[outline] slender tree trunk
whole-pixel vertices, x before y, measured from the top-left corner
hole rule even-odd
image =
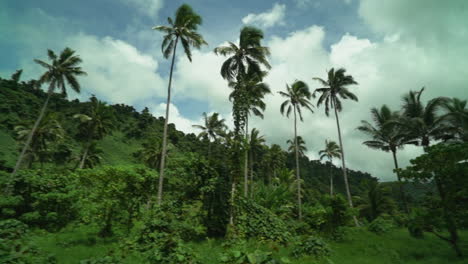
[[[90,146],[90,143],[88,143],[85,149],[84,153],[80,162],[79,169],[83,169],[89,150]]]
[[[244,153],[244,196],[247,197],[248,197],[248,149],[246,146]],[[248,137],[249,139],[248,132],[249,134],[248,127],[248,116],[246,116],[245,129],[245,139],[248,145]]]
[[[298,216],[299,220],[302,220],[302,211],[301,192],[301,188],[299,162],[299,154],[297,136],[297,121],[296,108],[294,105],[294,131],[295,151],[296,169],[297,189],[298,212]]]
[[[333,170],[332,164],[332,160],[330,157],[330,173],[329,171],[330,175],[330,196],[333,196],[333,179],[332,168]]]
[[[399,190],[401,198],[403,203],[403,207],[406,213],[408,214],[409,212],[409,210],[407,202],[405,193],[403,187],[403,183],[401,182],[401,178],[398,171],[396,172],[399,185]],[[392,154],[394,162],[395,168],[396,169],[398,170],[399,168],[397,159],[396,154],[396,150],[392,150]]]
[[[251,150],[250,152],[249,158],[250,160],[250,197],[253,198],[254,186],[254,179],[253,162],[253,154]]]
[[[54,88],[50,85],[48,91],[46,100],[40,112],[39,116],[36,120],[33,127],[28,136],[24,146],[23,147],[19,157],[12,173],[11,176],[15,175],[19,169],[24,159],[24,157],[26,153],[30,146],[33,137],[44,115]]]
[[[339,119],[338,114],[336,107],[335,101],[336,100],[332,99],[333,106],[335,114],[337,127],[338,134],[340,147],[341,155],[342,167],[344,180],[346,191],[347,197],[349,204],[350,208],[353,208],[353,204],[350,190],[348,180],[346,167],[345,162],[345,156],[344,151],[341,134]],[[359,226],[359,223],[356,217],[356,216],[353,215],[353,219],[356,226]]]
[[[230,201],[231,205],[230,209],[229,224],[232,226],[234,223],[234,208],[235,190],[235,182],[233,181],[231,185],[231,196]]]
[[[173,51],[173,55],[171,64],[169,80],[168,89],[166,108],[164,128],[163,135],[163,140],[161,158],[160,167],[159,180],[157,197],[157,201],[158,205],[161,205],[162,200],[163,186],[164,178],[165,160],[167,148],[167,132],[169,113],[171,94],[171,89],[173,70],[175,62],[176,50],[177,45],[178,41],[178,37],[176,37],[175,43]]]

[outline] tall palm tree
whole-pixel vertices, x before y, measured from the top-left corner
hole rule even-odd
[[[294,132],[296,164],[296,176],[298,184],[297,185],[298,214],[299,220],[303,219],[302,218],[301,191],[300,179],[299,158],[299,145],[297,133],[297,116],[299,116],[300,121],[303,121],[302,112],[301,108],[305,108],[309,110],[313,113],[312,106],[311,101],[310,103],[311,94],[307,85],[307,84],[302,81],[295,81],[291,86],[287,85],[286,88],[286,92],[279,91],[280,95],[287,98],[281,105],[280,110],[281,114],[289,118],[289,116],[293,111],[294,115]]]
[[[77,114],[73,117],[80,120],[80,124],[78,128],[79,131],[77,136],[79,140],[83,142],[83,153],[79,167],[80,169],[84,168],[85,163],[90,148],[96,141],[101,140],[115,128],[115,117],[114,113],[113,108],[108,107],[105,102],[100,101],[94,96],[90,98],[90,106],[87,110],[86,114]]]
[[[341,153],[340,149],[338,145],[335,141],[331,141],[325,140],[325,149],[319,151],[320,160],[327,159],[329,160],[330,164],[330,195],[333,196],[333,190],[334,188],[333,183],[332,166],[333,158],[337,158],[340,159],[341,157]]]
[[[249,149],[250,155],[249,153],[250,161],[250,196],[253,197],[254,169],[253,167],[255,159],[262,150],[264,149],[265,145],[265,140],[264,136],[260,136],[259,134],[259,130],[255,128],[253,128],[250,135],[249,140]]]
[[[65,133],[64,130],[58,120],[56,115],[52,113],[48,113],[43,117],[39,123],[36,128],[35,135],[30,142],[30,146],[25,154],[25,157],[28,161],[28,168],[37,159],[40,161],[41,165],[44,163],[49,155],[49,145],[53,142],[62,139]],[[31,132],[33,126],[29,125],[21,125],[14,127],[17,134],[17,139],[22,142],[26,142]]]
[[[203,114],[204,124],[205,125],[193,125],[193,127],[202,130],[198,136],[199,137],[206,138],[209,140],[208,147],[208,159],[210,159],[211,153],[211,141],[216,141],[218,136],[222,136],[224,135],[227,128],[226,124],[225,123],[225,119],[219,119],[219,113],[213,113],[213,114],[209,116],[204,112]]]
[[[374,121],[375,126],[368,122],[363,120],[361,121],[361,125],[357,129],[370,136],[373,139],[362,143],[369,147],[387,152],[391,152],[393,157],[395,169],[397,169],[397,177],[400,189],[400,194],[406,213],[408,209],[400,175],[399,176],[398,169],[397,150],[402,148],[407,144],[417,144],[417,141],[408,136],[408,134],[404,131],[403,127],[397,124],[401,118],[400,113],[391,111],[389,107],[384,104],[380,109],[374,108],[371,109],[372,120]]]
[[[41,84],[49,84],[46,101],[44,103],[38,117],[35,122],[35,123],[27,137],[24,145],[11,175],[14,176],[20,168],[26,153],[28,150],[35,133],[45,113],[51,96],[58,88],[63,94],[67,95],[67,89],[66,84],[68,84],[75,92],[80,93],[80,85],[76,77],[86,75],[86,74],[79,65],[82,61],[78,55],[75,55],[75,51],[67,47],[57,56],[52,50],[48,50],[48,57],[51,62],[50,64],[38,59],[33,60],[38,64],[46,69],[46,72],[42,74],[38,82]]]
[[[289,145],[288,148],[288,152],[293,153],[295,153],[296,149],[296,141],[297,143],[297,149],[300,157],[306,156],[305,155],[305,153],[307,150],[306,144],[304,140],[301,136],[297,136],[297,138],[295,139],[289,139],[285,142]]]
[[[167,146],[167,132],[171,94],[171,89],[173,70],[175,62],[176,51],[178,42],[180,41],[183,47],[185,54],[191,63],[192,59],[191,47],[198,49],[207,44],[201,35],[197,32],[198,26],[202,24],[202,19],[188,4],[183,4],[177,9],[174,19],[168,17],[167,19],[170,26],[156,26],[152,28],[165,34],[162,44],[162,50],[163,54],[166,59],[172,55],[172,59],[169,78],[166,107],[163,137],[159,179],[157,199],[158,205],[160,205],[162,201],[165,161]]]
[[[271,92],[269,87],[266,83],[262,82],[263,77],[267,74],[263,71],[258,73],[251,70],[248,73],[237,81],[230,81],[229,86],[233,88],[233,91],[228,98],[232,101],[237,99],[235,98],[243,98],[246,112],[244,126],[245,124],[245,141],[248,142],[249,140],[248,136],[249,130],[248,126],[250,113],[263,119],[263,112],[266,108],[266,105],[263,100],[265,95]],[[248,197],[248,160],[249,152],[248,148],[245,148],[244,153],[244,195]]]
[[[429,100],[425,106],[421,101],[421,95],[425,89],[424,87],[419,91],[411,91],[407,94],[403,96],[403,122],[400,123],[409,131],[411,136],[418,139],[420,145],[425,149],[429,146],[432,140],[436,140],[442,138],[448,129],[444,123],[444,119],[440,116],[438,116],[438,112],[447,101],[447,98],[439,97]]]
[[[328,117],[330,108],[334,109],[335,116],[341,153],[341,157],[343,174],[349,206],[353,209],[353,204],[350,191],[347,174],[343,144],[338,114],[343,109],[341,99],[350,99],[358,102],[357,96],[350,91],[349,92],[348,86],[358,84],[351,75],[346,75],[346,71],[343,67],[337,70],[333,68],[328,71],[327,81],[317,77],[313,78],[324,86],[315,90],[314,93],[321,93],[321,94],[317,102],[317,107],[324,103],[325,105],[325,112]],[[359,226],[357,219],[354,215],[353,218],[356,226]]]

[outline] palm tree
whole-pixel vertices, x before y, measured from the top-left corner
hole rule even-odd
[[[254,163],[254,160],[258,155],[264,148],[265,140],[264,136],[260,136],[259,134],[259,130],[255,128],[253,128],[251,132],[249,140],[250,162],[250,186],[251,184],[250,193],[251,197],[253,197],[253,191],[254,175],[254,171],[253,167]]]
[[[151,136],[153,137],[148,138],[147,142],[142,143],[142,148],[137,152],[135,156],[145,163],[149,168],[156,169],[160,166],[161,156],[161,141],[157,138],[155,136]]]
[[[295,81],[291,86],[287,85],[286,88],[287,88],[286,92],[279,91],[282,96],[287,98],[281,105],[280,110],[281,114],[289,118],[289,116],[293,111],[294,115],[294,138],[295,142],[294,144],[295,148],[296,164],[296,176],[298,184],[297,187],[298,213],[299,220],[303,219],[302,218],[301,193],[299,162],[299,145],[297,133],[297,116],[299,116],[300,121],[303,121],[302,112],[301,108],[305,108],[309,110],[313,113],[312,106],[311,101],[310,103],[311,94],[307,85],[307,84],[302,81]]]
[[[330,195],[333,196],[333,181],[332,168],[332,164],[333,158],[337,158],[340,159],[341,157],[341,153],[340,149],[338,145],[335,141],[331,141],[325,140],[325,149],[319,151],[320,160],[327,159],[329,160],[330,164]]]
[[[40,161],[41,165],[45,162],[48,156],[49,152],[49,143],[62,139],[65,132],[60,124],[57,119],[56,115],[52,113],[48,113],[42,118],[40,123],[36,126],[35,136],[31,139],[30,144],[28,151],[24,154],[28,161],[28,168],[37,159]],[[33,126],[27,125],[20,125],[15,127],[15,130],[17,134],[17,138],[19,141],[26,142],[31,132]]]
[[[273,178],[276,179],[277,177],[277,172],[279,169],[284,167],[285,161],[285,154],[279,145],[275,144],[273,144],[269,149],[267,153],[266,160],[269,168],[272,170],[273,174]],[[268,173],[268,184],[269,184],[273,183],[270,175],[272,174]]]
[[[167,132],[171,94],[172,75],[175,62],[176,50],[179,39],[183,47],[184,52],[191,63],[192,60],[191,47],[198,49],[207,44],[201,35],[197,31],[198,26],[202,24],[202,18],[198,14],[197,15],[189,5],[183,4],[176,10],[175,19],[168,17],[169,26],[156,26],[152,29],[165,33],[162,44],[162,50],[163,54],[166,59],[172,55],[172,59],[170,71],[167,97],[165,118],[164,127],[161,158],[157,201],[159,206],[162,201],[165,161],[167,146]]]
[[[389,107],[384,104],[380,109],[374,108],[371,109],[372,120],[374,121],[375,126],[366,121],[362,120],[361,125],[357,129],[370,136],[373,139],[362,143],[369,147],[387,152],[391,151],[393,158],[400,189],[400,194],[406,213],[408,209],[402,183],[401,178],[398,172],[399,167],[396,154],[398,149],[402,148],[407,144],[417,144],[417,141],[413,140],[404,130],[403,127],[397,124],[401,118],[400,113],[391,111]]]
[[[79,65],[82,61],[79,56],[75,55],[75,51],[67,47],[63,50],[58,57],[52,50],[48,50],[48,57],[52,64],[50,64],[38,59],[33,60],[38,64],[47,69],[47,71],[40,77],[39,82],[41,84],[48,83],[49,85],[46,101],[44,103],[38,117],[35,122],[35,123],[27,137],[11,176],[14,176],[20,168],[26,153],[30,146],[32,140],[47,108],[51,96],[58,88],[63,94],[67,94],[66,84],[68,84],[75,92],[80,93],[80,85],[76,77],[79,76],[86,75]]]
[[[80,120],[80,124],[78,128],[79,132],[77,136],[79,140],[83,141],[83,153],[79,167],[81,170],[84,166],[90,148],[95,141],[101,140],[115,128],[115,116],[112,108],[108,107],[104,102],[100,101],[94,96],[90,98],[90,106],[86,114],[77,114],[73,117]]]
[[[288,150],[289,153],[295,153],[296,149],[296,141],[297,143],[297,149],[300,157],[301,157],[305,156],[305,152],[307,151],[306,143],[305,142],[301,136],[297,136],[297,139],[290,139],[285,142],[289,145]]]
[[[328,79],[326,80],[316,77],[312,79],[319,81],[323,87],[315,90],[314,93],[321,93],[316,105],[319,106],[323,103],[325,104],[325,112],[328,117],[330,108],[334,109],[335,116],[341,153],[341,157],[343,174],[349,206],[353,209],[353,204],[350,191],[347,174],[343,144],[340,127],[338,112],[342,112],[342,106],[341,99],[350,99],[358,102],[358,98],[353,93],[349,91],[348,86],[358,84],[351,75],[346,75],[346,70],[342,68],[336,70],[333,68],[328,71]],[[359,226],[357,219],[354,215],[353,218],[356,226]]]
[[[391,199],[391,193],[389,188],[383,184],[376,181],[369,181],[364,183],[366,190],[365,195],[358,206],[358,208],[362,215],[366,217],[368,221],[373,221],[379,216],[384,213],[391,213],[395,210],[395,205],[393,199]]]
[[[79,166],[81,166],[81,169],[88,168],[93,168],[101,163],[102,158],[101,155],[103,152],[103,150],[97,146],[97,142],[96,141],[92,141],[87,148],[83,149],[79,156],[78,158],[77,156]],[[86,156],[84,153],[86,150]]]
[[[263,119],[263,112],[266,108],[266,104],[264,103],[263,99],[266,94],[271,93],[269,86],[266,83],[262,82],[263,77],[266,76],[266,72],[257,73],[250,70],[244,77],[240,78],[240,81],[230,81],[229,86],[233,88],[233,91],[228,98],[232,101],[237,99],[235,98],[243,98],[246,113],[245,117],[245,141],[249,142],[248,135],[249,130],[248,125],[249,117],[250,113]],[[249,150],[245,147],[244,154],[244,195],[248,197],[248,156]]]
[[[441,118],[443,118],[447,124],[450,129],[451,127],[452,132],[450,136],[452,136],[459,140],[464,141],[468,141],[468,115],[467,100],[461,100],[457,98],[451,98],[446,101],[442,106],[445,112]]]
[[[205,112],[203,113],[204,125],[193,125],[194,128],[197,128],[202,130],[198,136],[199,138],[201,137],[206,138],[210,141],[208,145],[208,159],[210,158],[211,150],[211,141],[216,141],[218,136],[222,136],[224,135],[227,128],[226,124],[225,123],[225,119],[219,119],[219,113],[214,113],[210,116],[208,116]]]
[[[411,91],[407,94],[403,96],[403,120],[400,124],[404,126],[409,132],[411,136],[418,139],[419,143],[425,149],[429,146],[431,141],[442,138],[448,129],[444,123],[444,119],[436,114],[447,101],[448,98],[438,97],[428,101],[426,105],[422,104],[420,97],[425,89],[424,87],[419,91]]]

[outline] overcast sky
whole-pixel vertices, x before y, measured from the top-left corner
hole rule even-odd
[[[218,112],[230,122],[231,105],[228,100],[229,88],[218,73],[224,58],[215,56],[212,50],[226,41],[237,41],[240,28],[247,24],[262,28],[265,33],[264,44],[270,47],[272,68],[266,80],[274,93],[266,97],[267,108],[264,120],[253,119],[249,127],[257,127],[265,136],[268,143],[275,143],[285,146],[286,140],[292,137],[292,121],[280,115],[279,106],[283,99],[276,92],[285,89],[285,85],[299,79],[307,82],[312,90],[319,86],[311,77],[325,77],[326,71],[332,67],[344,67],[360,84],[351,88],[359,98],[359,102],[345,102],[341,118],[347,162],[350,168],[367,172],[383,180],[394,180],[391,154],[369,149],[361,144],[366,138],[355,129],[362,119],[370,119],[369,108],[387,104],[396,110],[401,106],[401,96],[411,89],[415,90],[425,86],[424,101],[440,95],[468,99],[468,1],[462,0],[443,1],[437,0],[291,0],[287,1],[245,0],[186,0],[205,19],[200,31],[210,45],[194,53],[192,64],[180,53],[176,60],[173,105],[170,118],[177,128],[186,132],[194,132],[192,124],[199,123],[202,112]],[[75,50],[84,59],[83,68],[89,75],[81,79],[83,94],[69,96],[85,100],[92,94],[110,103],[123,103],[132,105],[139,110],[146,106],[156,115],[163,115],[169,64],[161,55],[161,35],[150,28],[155,25],[164,24],[182,2],[178,0],[84,0],[80,1],[62,0],[0,0],[0,77],[8,77],[17,69],[24,69],[24,79],[37,78],[43,69],[31,62],[33,58],[46,59],[46,49],[52,49],[58,52],[68,46]],[[321,108],[304,115],[304,122],[299,124],[299,134],[306,140],[309,158],[316,159],[326,139],[338,141],[333,117],[327,118]],[[398,154],[400,164],[405,165],[421,152],[419,148],[408,147]]]

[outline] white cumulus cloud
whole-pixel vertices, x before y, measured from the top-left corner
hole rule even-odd
[[[278,25],[283,25],[285,16],[286,9],[286,5],[282,4],[275,3],[273,7],[265,12],[257,14],[252,13],[243,18],[242,21],[245,24],[254,24],[266,29]]]

